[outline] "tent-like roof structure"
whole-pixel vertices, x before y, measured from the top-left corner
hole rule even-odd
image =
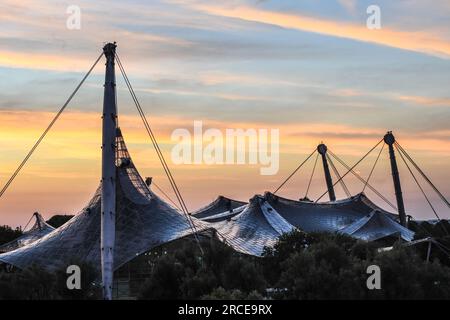
[[[316,203],[307,201],[297,201],[285,198],[266,192],[264,196],[273,208],[284,218],[290,223],[300,229],[306,232],[335,232],[344,228],[375,211],[394,219],[398,218],[397,216],[380,208],[367,198],[367,196],[363,193],[358,194],[349,198],[331,202]]]
[[[221,236],[225,238],[226,242],[236,250],[240,252],[252,255],[260,256],[263,252],[265,246],[271,247],[275,244],[279,236],[285,233],[291,232],[295,227],[293,226],[277,213],[263,197],[259,195],[255,195],[250,201],[243,211],[239,214],[227,221],[211,223]]]
[[[212,222],[216,222],[226,220],[238,214],[243,211],[247,203],[245,202],[232,199],[222,196],[218,196],[214,201],[204,207],[199,209],[191,214],[193,216],[203,221]]]
[[[356,221],[352,224],[338,231],[345,234],[367,241],[374,241],[385,238],[392,237],[398,238],[399,237],[406,241],[412,241],[414,237],[414,232],[402,226],[388,216],[376,210],[366,216]]]
[[[378,207],[362,193],[349,198],[333,202],[315,203],[307,201],[296,201],[280,197],[266,191],[265,196],[258,195],[254,196],[242,212],[228,220],[211,223],[221,236],[225,238],[228,244],[238,251],[253,255],[261,255],[265,246],[270,247],[274,245],[281,234],[297,229],[307,232],[340,232],[365,241],[374,241],[386,238],[401,238],[406,241],[411,241],[415,233],[400,225],[396,220],[397,216]]]
[[[341,232],[363,240],[372,241],[388,237],[399,236],[408,242],[412,239],[413,233],[396,222],[397,216],[378,207],[362,193],[339,201],[319,203],[286,199],[268,192],[253,197],[248,204],[220,196],[212,203],[194,213],[191,224],[183,214],[165,202],[152,192],[140,176],[131,159],[119,128],[117,138],[116,170],[117,174],[116,193],[116,233],[114,269],[118,268],[138,255],[165,243],[193,234],[195,230],[199,232],[216,231],[218,236],[237,251],[252,255],[261,255],[265,246],[273,246],[280,235],[296,228],[308,232],[318,231]],[[0,261],[21,268],[34,264],[50,269],[66,266],[76,261],[88,261],[98,268],[100,264],[100,224],[101,190],[99,187],[88,205],[77,215],[62,226],[31,243],[27,243],[15,250],[0,254]]]
[[[19,237],[11,241],[0,246],[0,252],[6,252],[11,251],[26,245],[32,243],[46,235],[54,230],[55,228],[46,223],[42,215],[37,212],[35,212],[32,217],[34,217],[35,221],[33,225],[30,229],[26,231]]]
[[[116,170],[117,174],[116,215],[116,237],[114,253],[114,271],[118,268],[138,255],[162,244],[193,234],[194,228],[199,232],[211,230],[211,225],[191,217],[194,227],[189,224],[188,219],[153,193],[144,182],[134,165],[128,152],[119,128],[117,134],[117,141]],[[35,264],[50,270],[67,266],[74,262],[90,262],[99,269],[100,264],[101,188],[98,188],[88,205],[77,215],[62,226],[37,241],[10,252],[0,254],[0,261],[21,268]]]

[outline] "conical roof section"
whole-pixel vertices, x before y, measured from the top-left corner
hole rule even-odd
[[[46,235],[54,230],[55,228],[46,223],[44,219],[40,213],[36,212],[33,215],[35,221],[33,225],[30,229],[26,231],[19,237],[10,242],[7,243],[0,246],[0,252],[6,252],[11,251],[26,245],[30,244]]]
[[[214,201],[204,207],[199,209],[192,213],[193,216],[201,220],[209,222],[216,222],[225,220],[230,218],[238,214],[244,210],[244,206],[248,203],[232,199],[222,196],[218,196]]]
[[[263,196],[257,195],[253,197],[243,211],[228,221],[211,223],[221,236],[226,239],[226,242],[236,250],[250,255],[261,255],[265,246],[272,247],[283,233],[289,232],[296,228],[306,232],[341,232],[362,240],[373,241],[388,237],[400,237],[406,241],[411,241],[415,233],[400,225],[396,220],[397,216],[378,207],[362,193],[343,200],[321,203],[315,203],[308,201],[297,201],[280,197],[268,192]]]
[[[316,203],[308,201],[299,201],[288,199],[266,192],[264,197],[277,212],[293,225],[306,232],[334,232],[344,228],[366,216],[375,210],[388,216],[395,220],[396,215],[388,212],[380,208],[370,201],[364,193],[358,194],[349,198],[331,202]]]
[[[161,199],[149,189],[139,174],[128,152],[121,131],[117,130],[117,141],[116,170],[117,174],[116,213],[116,234],[114,264],[115,270],[138,255],[160,245],[192,234],[193,230],[188,222],[187,218]],[[0,254],[0,261],[22,268],[35,264],[51,270],[62,267],[66,267],[74,262],[86,261],[91,263],[99,269],[100,263],[100,253],[101,187],[99,187],[86,207],[64,225],[31,244],[10,252]],[[192,217],[195,228],[198,232],[209,230],[211,226]]]
[[[288,222],[260,195],[255,195],[249,202],[249,203],[242,212],[228,221],[224,221],[215,223],[211,223],[221,236],[226,239],[226,242],[236,250],[247,254],[259,256],[263,253],[264,247],[272,247],[276,242],[279,236],[296,228]]]
[[[395,237],[403,239],[405,241],[412,241],[414,237],[414,232],[404,227],[400,224],[384,213],[377,210],[374,210],[369,214],[343,229],[338,232],[346,234],[359,239],[367,241],[374,241],[390,237]]]

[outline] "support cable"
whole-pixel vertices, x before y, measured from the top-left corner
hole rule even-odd
[[[2,188],[0,192],[0,198],[2,197],[8,188],[15,178],[19,173],[24,166],[45,137],[50,130],[63,112],[72,99],[78,91],[82,85],[91,73],[103,55],[103,51],[88,71],[74,90],[60,109],[56,114],[50,123],[35,143],[31,149],[23,160],[14,172],[7,182]]]
[[[310,188],[315,171],[317,164],[319,156],[319,153],[317,153],[313,168],[309,181],[307,187],[306,192],[304,197],[306,200],[310,189]]]
[[[352,170],[363,161],[383,140],[382,138],[377,144],[373,147],[359,160],[354,164],[351,168],[344,165],[348,170],[344,175],[333,184],[333,187],[349,173],[352,172],[353,174],[357,174]],[[316,203],[324,196],[326,195],[328,191],[326,191],[314,202]],[[343,164],[338,157],[328,150],[333,157],[337,160]]]
[[[355,167],[351,168],[345,162],[332,152],[329,149],[328,151],[332,157],[333,156],[338,162],[339,162],[357,178],[363,183],[367,183],[368,188],[371,190],[392,208],[396,211],[397,211],[397,207],[384,196],[370,184],[363,178],[353,170],[354,168]]]
[[[376,166],[384,148],[385,144],[386,143],[383,143],[379,153],[377,157],[369,174],[364,185],[362,192],[364,192],[371,178]]]
[[[157,153],[158,157],[179,202],[183,213],[184,214],[193,233],[197,243],[202,255],[204,255],[204,253],[198,237],[198,233],[195,225],[191,218],[185,202],[178,187],[167,163],[157,141],[151,128],[147,120],[144,112],[139,102],[132,86],[124,69],[119,57],[116,52],[116,56],[119,67],[126,84],[145,127],[148,134]]]
[[[281,184],[273,193],[274,194],[275,194],[289,181],[292,177],[313,155],[317,150],[315,149],[298,167],[284,180]]]
[[[23,229],[23,231],[24,233],[26,229],[33,218],[34,217],[34,213],[30,218],[27,223]]]
[[[446,258],[450,258],[450,250],[445,246],[441,243],[439,243],[436,239],[432,238],[431,237],[430,242],[433,244],[442,252],[448,257]]]
[[[177,198],[183,210],[181,211],[188,213],[187,207],[185,205],[184,201],[180,195],[178,187],[177,187],[166,161],[159,147],[159,145],[148,122],[137,98],[131,85],[124,69],[120,61],[120,59],[116,52],[117,61],[123,77],[129,90],[133,100],[137,108],[139,114],[144,124],[146,130],[148,134],[157,153],[157,155],[166,174]]]
[[[442,251],[447,254],[447,255],[450,259],[450,249],[435,239],[432,239],[432,242],[436,244],[439,248],[441,248]]]
[[[166,192],[153,181],[152,184],[153,185],[170,201],[179,211],[183,211],[180,208],[172,199]]]
[[[427,182],[433,189],[445,204],[450,208],[450,203],[431,181],[427,176],[414,161],[398,142],[395,143],[395,144],[416,169]]]
[[[184,201],[181,195],[173,177],[163,155],[158,143],[148,122],[137,98],[131,85],[124,69],[117,54],[116,53],[118,64],[123,76],[132,97],[135,103],[142,120],[154,146],[158,156],[167,176],[184,212],[188,213],[188,211]]]
[[[434,214],[438,220],[439,223],[441,220],[439,216],[431,202],[425,192],[421,185],[408,164],[405,159],[404,156],[397,146],[394,144],[398,153],[400,154],[401,158],[405,164],[409,172],[413,178],[418,187],[426,200],[432,210]],[[449,234],[446,228],[442,225],[442,226],[444,230],[447,235]]]
[[[331,158],[327,152],[326,156],[329,163],[330,163],[334,173],[335,173],[336,176],[340,181],[341,186],[345,193],[346,193],[347,197],[351,197],[351,194],[344,181],[341,177]]]
[[[151,139],[153,145],[155,149],[165,172],[180,204],[182,209],[181,211],[185,216],[191,229],[193,232],[198,245],[203,256],[203,251],[198,238],[197,231],[195,225],[191,219],[186,205],[183,199],[169,168],[160,148],[158,143],[148,122],[137,98],[131,85],[124,69],[119,58],[116,53],[118,64],[128,88],[143,122],[146,129]]]

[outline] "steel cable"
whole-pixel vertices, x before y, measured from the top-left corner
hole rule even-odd
[[[0,192],[0,198],[2,197],[10,185],[21,170],[24,166],[50,130],[58,119],[77,92],[95,67],[103,55],[103,52],[97,59],[72,93],[60,109],[56,114],[50,123],[44,131],[23,160],[14,172],[7,182],[2,188]]]

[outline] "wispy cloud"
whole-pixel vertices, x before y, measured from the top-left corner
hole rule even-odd
[[[406,50],[416,51],[448,59],[450,58],[450,43],[445,39],[441,39],[439,35],[422,32],[411,32],[392,29],[385,27],[379,30],[370,30],[363,24],[355,24],[335,21],[312,17],[265,10],[259,8],[247,6],[224,6],[205,4],[192,4],[194,8],[213,15],[224,17],[240,19],[287,28],[310,32],[318,33],[331,36],[345,38],[388,46]]]
[[[82,11],[82,30],[66,30],[66,6],[75,3],[55,0],[5,0],[0,2],[0,155],[0,183],[5,181],[54,115],[50,110],[55,110],[82,76],[76,72],[85,72],[99,53],[104,41],[117,40],[121,58],[164,153],[168,155],[173,144],[169,137],[175,128],[192,129],[193,120],[202,120],[206,128],[280,128],[281,145],[280,172],[278,176],[262,178],[253,166],[175,166],[177,180],[192,209],[222,193],[244,200],[277,184],[322,141],[349,163],[354,162],[390,129],[394,130],[398,139],[445,188],[449,179],[450,135],[448,128],[450,117],[448,86],[450,80],[448,16],[449,2],[444,0],[434,1],[433,6],[422,0],[398,1],[379,0],[382,11],[382,29],[370,31],[365,28],[365,8],[355,0],[287,1],[238,0],[217,2],[202,0],[164,0],[121,2],[76,0]],[[101,120],[100,116],[104,65],[103,60],[49,134],[0,204],[1,223],[28,221],[30,211],[41,210],[48,215],[57,212],[74,213],[86,203],[99,182],[100,170]],[[152,176],[169,191],[169,186],[144,130],[117,70],[120,123],[134,160],[144,176]],[[298,198],[298,187],[307,177],[300,177],[291,186],[291,195]],[[387,169],[378,181],[391,184]],[[223,182],[211,185],[211,177]]]
[[[436,106],[445,107],[450,107],[450,98],[446,97],[440,98],[431,97],[417,96],[407,96],[403,95],[398,97],[399,100],[416,104],[426,106],[432,107]]]
[[[350,13],[355,13],[357,5],[357,0],[338,0],[339,3]]]

